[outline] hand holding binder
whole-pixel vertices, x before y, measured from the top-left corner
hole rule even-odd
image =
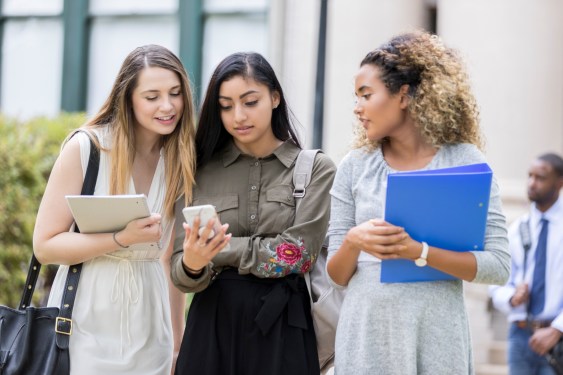
[[[492,171],[486,163],[482,163],[450,168],[397,173],[389,174],[388,179],[385,212],[385,220],[391,224],[404,227],[406,232],[415,240],[427,242],[430,246],[457,251],[483,250],[487,216],[492,178]],[[427,266],[418,268],[411,259],[382,260],[381,282],[408,282],[419,281],[452,280],[457,278]]]

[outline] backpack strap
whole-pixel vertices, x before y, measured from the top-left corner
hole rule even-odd
[[[522,282],[525,282],[526,272],[527,268],[528,254],[531,247],[531,239],[530,228],[529,224],[530,220],[529,218],[526,220],[522,220],[519,225],[519,233],[522,245],[524,252],[522,270]],[[530,307],[529,300],[526,303],[526,320],[530,320],[531,318],[529,310]]]
[[[293,172],[293,180],[294,188],[293,195],[295,199],[295,213],[296,216],[301,202],[306,193],[306,189],[310,182],[315,158],[317,154],[322,151],[318,149],[313,149],[311,150],[301,150],[296,160]],[[309,294],[310,297],[311,307],[313,306],[312,290],[311,285],[311,281],[309,272],[305,272],[304,276]]]
[[[531,238],[529,224],[529,220],[524,220],[520,222],[519,228],[519,232],[522,245],[524,250],[523,273],[525,275],[527,263],[527,256],[529,251],[531,247]]]
[[[293,195],[296,199],[296,212],[301,200],[305,195],[306,189],[310,182],[315,158],[317,153],[322,152],[322,151],[318,149],[312,150],[304,150],[300,151],[295,163],[293,174],[293,180],[294,188]]]

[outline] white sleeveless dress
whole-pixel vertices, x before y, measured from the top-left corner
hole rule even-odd
[[[150,247],[132,250],[124,249],[84,262],[72,315],[73,331],[70,340],[70,375],[128,374],[169,375],[172,363],[173,345],[169,300],[168,283],[159,259],[168,245],[174,221],[161,220],[163,229],[160,249]],[[163,210],[165,194],[165,171],[164,160],[161,154],[147,199],[151,212],[164,214]],[[109,195],[109,154],[101,151],[99,172],[94,195]],[[59,307],[69,266],[60,266],[52,287],[48,305]],[[89,155],[90,143],[87,135],[81,132],[75,135],[80,141],[82,167],[85,174]],[[108,147],[107,131],[101,131],[97,134],[103,147]],[[132,181],[129,194],[135,194]]]

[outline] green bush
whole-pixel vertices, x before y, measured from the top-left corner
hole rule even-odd
[[[2,116],[0,118],[0,179],[0,304],[16,307],[20,299],[32,251],[32,238],[36,214],[53,164],[57,157],[63,140],[71,130],[83,124],[86,119],[84,114],[62,114],[55,118],[37,118],[24,122]],[[33,299],[37,302],[42,296],[42,291],[38,288]],[[49,271],[48,267],[43,267],[42,275]]]

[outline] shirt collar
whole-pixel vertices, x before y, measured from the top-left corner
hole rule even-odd
[[[546,212],[542,212],[537,209],[535,203],[532,203],[532,208],[530,218],[533,224],[539,224],[542,217],[546,219],[551,223],[557,220],[561,215],[561,211],[563,208],[563,203],[561,202],[562,198],[560,197]]]
[[[291,167],[294,163],[301,149],[296,146],[291,140],[287,140],[283,144],[273,151],[272,155],[278,158],[279,161],[287,168]],[[226,167],[235,162],[242,153],[236,146],[231,139],[228,144],[224,149],[222,157],[223,166]],[[269,156],[265,157],[268,158]]]
[[[233,141],[229,139],[228,143],[224,149],[223,152],[222,158],[223,166],[226,167],[235,162],[237,159],[241,154],[240,150],[235,146]]]

